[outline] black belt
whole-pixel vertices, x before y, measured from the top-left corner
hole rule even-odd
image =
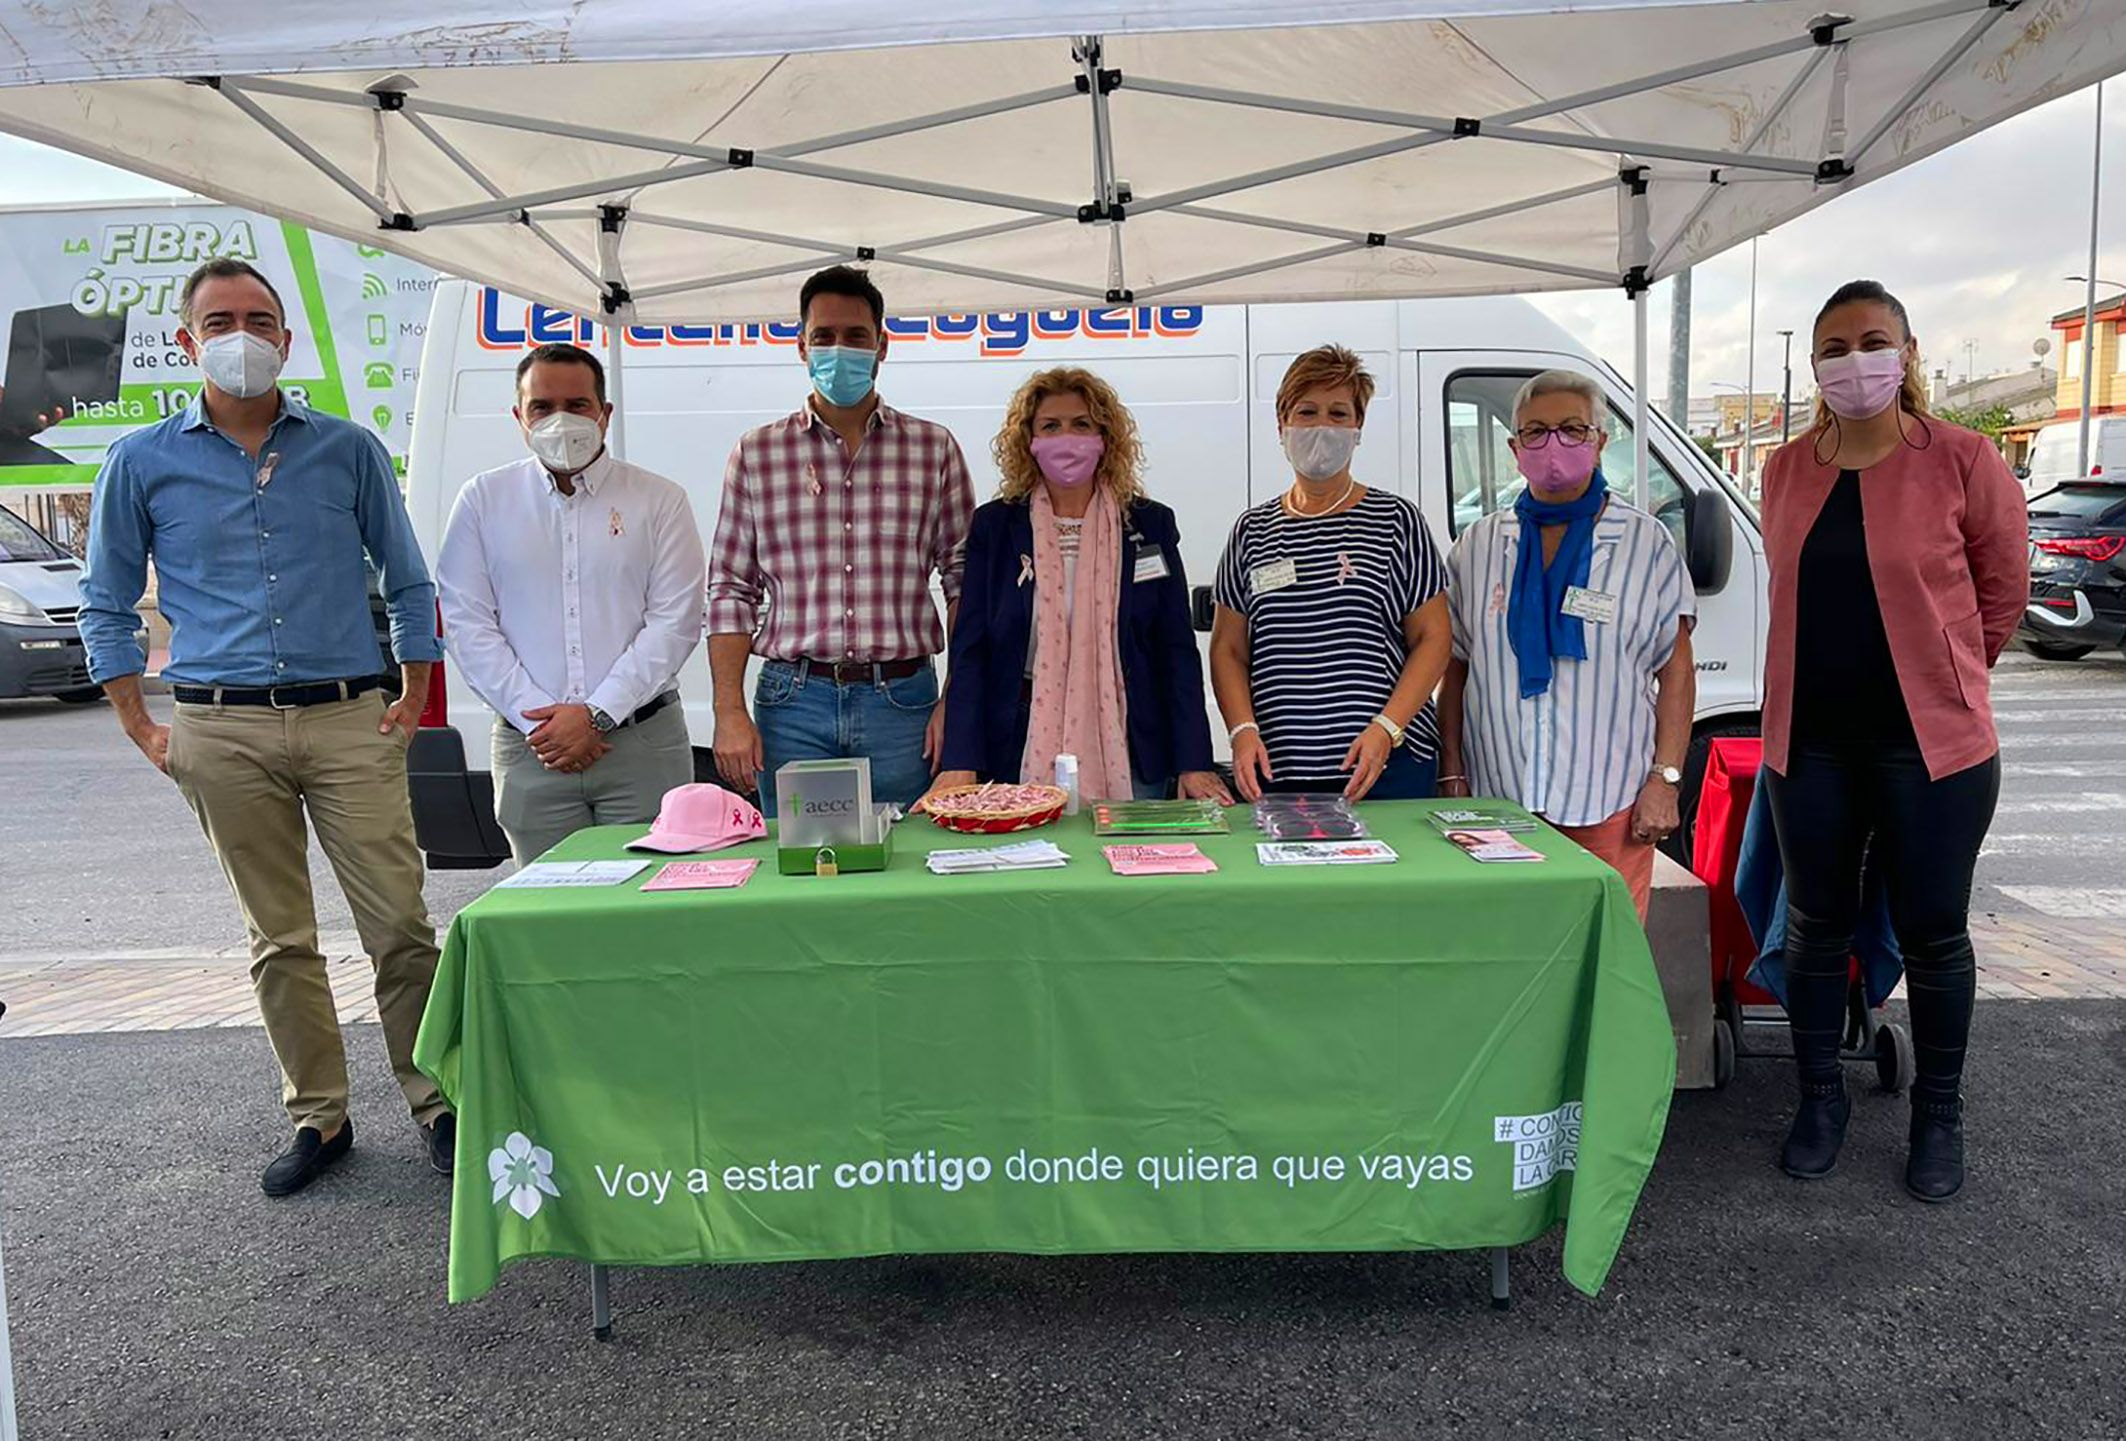
[[[279,710],[291,710],[351,700],[383,686],[383,677],[373,677],[260,688],[209,687],[172,684],[172,695],[177,702],[192,705],[268,707]]]
[[[631,714],[626,720],[619,722],[615,729],[622,729],[644,722],[672,704],[678,701],[680,695],[675,691],[664,693],[654,698]]]
[[[831,677],[837,685],[862,684],[876,684],[910,677],[929,669],[929,658],[902,659],[876,662],[839,661],[833,662],[801,658],[790,663],[797,669],[801,678],[813,674]]]

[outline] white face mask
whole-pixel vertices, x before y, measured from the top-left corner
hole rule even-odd
[[[198,363],[207,380],[225,394],[241,399],[261,397],[272,390],[284,364],[284,358],[278,345],[248,332],[235,332],[214,337],[199,343]]]
[[[1298,475],[1310,480],[1326,480],[1343,472],[1349,465],[1360,435],[1359,428],[1340,426],[1288,426],[1283,433],[1283,449]]]
[[[596,421],[586,416],[565,412],[558,412],[544,418],[531,427],[528,433],[528,444],[532,453],[550,472],[561,475],[571,475],[587,467],[599,454],[604,444],[603,432]]]

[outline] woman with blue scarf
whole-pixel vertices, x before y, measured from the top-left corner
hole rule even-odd
[[[1609,490],[1601,471],[1606,401],[1597,381],[1562,369],[1533,377],[1515,397],[1510,444],[1526,486],[1515,501],[1465,529],[1448,560],[1453,655],[1440,694],[1440,792],[1512,799],[1544,818],[1625,876],[1643,921],[1650,891],[1654,845],[1678,826],[1678,789],[1696,701],[1690,632],[1695,616],[1695,591],[1667,527]]]

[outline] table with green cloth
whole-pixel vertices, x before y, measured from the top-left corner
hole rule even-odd
[[[1232,834],[1188,837],[1219,864],[1215,874],[1122,877],[1111,873],[1085,814],[1015,837],[964,836],[915,818],[897,826],[888,870],[826,877],[778,875],[771,839],[717,853],[762,861],[743,888],[643,893],[662,860],[615,887],[491,890],[452,925],[415,1053],[459,1114],[447,1291],[454,1302],[487,1293],[507,1259],[559,1255],[602,1265],[683,1265],[951,1252],[1359,1251],[1510,1247],[1564,1222],[1563,1274],[1590,1295],[1607,1277],[1662,1136],[1676,1061],[1668,1013],[1632,899],[1617,874],[1548,827],[1524,836],[1546,862],[1481,865],[1438,834],[1428,812],[1466,802],[1373,802],[1360,807],[1372,834],[1400,854],[1396,864],[1264,867],[1246,809],[1231,812]],[[924,867],[929,850],[1052,839],[1072,858],[1055,869],[937,876]],[[548,860],[624,860],[643,826],[581,831]]]

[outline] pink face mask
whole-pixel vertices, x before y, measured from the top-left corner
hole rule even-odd
[[[1841,418],[1860,420],[1877,415],[1896,402],[1907,371],[1901,348],[1854,352],[1816,361],[1814,367],[1820,393],[1829,410]]]
[[[1045,478],[1057,486],[1074,487],[1088,483],[1096,473],[1105,451],[1105,437],[1095,434],[1061,434],[1035,437],[1030,444],[1032,456]]]
[[[1601,447],[1593,438],[1580,446],[1567,446],[1559,436],[1554,435],[1539,447],[1520,446],[1516,453],[1517,468],[1540,498],[1547,498],[1578,489],[1588,483],[1600,458]]]

